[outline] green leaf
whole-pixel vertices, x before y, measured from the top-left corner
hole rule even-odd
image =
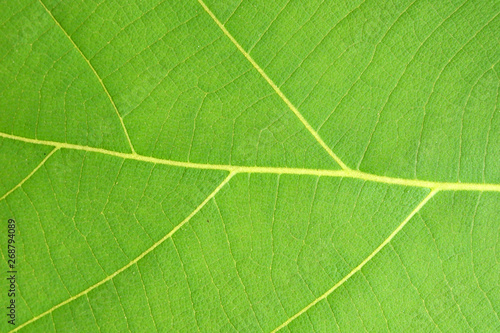
[[[500,2],[496,1],[297,1],[99,1],[19,0],[0,2],[0,200],[2,267],[1,306],[5,309],[0,331],[41,332],[194,332],[313,332],[407,331],[492,332],[500,330],[500,223],[500,114],[498,110]],[[15,219],[15,297],[8,296],[8,219]],[[16,325],[9,325],[6,307],[15,298]]]

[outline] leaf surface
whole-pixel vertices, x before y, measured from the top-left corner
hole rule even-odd
[[[500,3],[496,1],[467,2],[386,1],[136,1],[132,2],[35,0],[0,2],[0,213],[3,220],[16,219],[17,326],[1,321],[0,331],[53,332],[162,332],[173,331],[302,332],[415,331],[492,332],[500,329],[500,268],[498,251],[500,204],[500,115],[498,111]],[[7,271],[7,252],[2,251],[2,268]],[[2,305],[9,302],[6,291],[1,294]],[[0,240],[7,243],[5,231]]]

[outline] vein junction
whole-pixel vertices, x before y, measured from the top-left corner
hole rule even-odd
[[[285,103],[311,134],[314,138],[322,147],[337,163],[344,170],[350,170],[350,168],[346,165],[343,162],[322,139],[317,132],[284,94],[281,90],[249,54],[244,49],[219,20],[215,15],[202,0],[197,0],[203,8],[228,38],[244,56],[273,89],[276,93]]]
[[[4,133],[0,133],[0,137],[40,145],[52,146],[58,149],[70,149],[102,154],[131,160],[135,160],[150,163],[167,165],[188,168],[217,170],[226,171],[234,173],[260,173],[283,174],[308,175],[316,176],[339,177],[343,177],[396,185],[427,188],[439,190],[466,191],[483,191],[500,192],[500,184],[470,183],[460,183],[429,181],[414,179],[407,179],[376,175],[357,170],[346,169],[340,170],[316,169],[277,167],[241,166],[210,164],[187,162],[176,161],[146,156],[135,153],[124,153],[98,148],[73,144],[27,138]]]
[[[37,0],[40,4],[68,39],[87,64],[96,77],[102,87],[112,106],[120,122],[125,136],[127,140],[132,153],[135,153],[135,151],[130,138],[122,117],[119,112],[114,101],[104,83],[102,79],[93,66],[88,58],[84,54],[82,51],[76,44],[71,37],[42,1],[43,0]]]

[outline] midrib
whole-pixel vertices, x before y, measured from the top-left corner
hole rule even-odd
[[[39,145],[52,146],[59,149],[70,149],[102,154],[121,158],[149,163],[160,164],[188,168],[217,170],[226,171],[234,173],[261,173],[280,174],[303,175],[321,176],[330,177],[343,177],[396,185],[427,188],[436,190],[471,191],[483,191],[500,192],[500,184],[462,183],[442,182],[400,178],[376,175],[356,170],[336,170],[297,168],[275,167],[241,166],[184,162],[158,158],[146,156],[134,153],[124,153],[98,148],[73,144],[42,140],[27,138],[0,132],[0,137]]]

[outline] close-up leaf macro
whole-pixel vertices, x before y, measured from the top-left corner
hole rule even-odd
[[[500,332],[500,0],[491,0],[85,0],[0,0],[0,282],[1,332]]]

